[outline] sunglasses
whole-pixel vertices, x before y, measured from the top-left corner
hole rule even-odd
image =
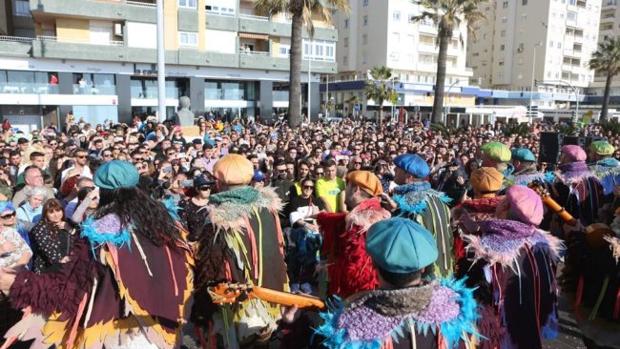
[[[75,156],[80,159],[83,159],[87,158],[87,155],[77,155],[79,156]]]
[[[16,212],[13,212],[13,213],[2,215],[0,215],[0,219],[8,219],[16,216]]]
[[[105,153],[104,152],[103,157],[110,157],[113,155],[110,153]]]
[[[203,186],[199,187],[199,190],[202,191],[207,191],[211,190],[211,187],[209,186]]]
[[[309,185],[305,185],[304,187],[303,185],[303,189],[314,189],[314,186]]]

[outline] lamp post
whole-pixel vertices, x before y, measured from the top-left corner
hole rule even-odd
[[[453,87],[458,83],[462,82],[461,81],[460,79],[457,79],[450,85],[447,91],[448,97],[450,97],[450,92],[452,88]],[[449,112],[450,114],[451,109],[451,105],[448,105],[447,108],[447,112],[445,116],[446,116],[445,120],[443,120],[447,123],[448,120],[447,119]]]
[[[164,0],[157,0],[157,70],[158,102],[158,119],[160,122],[166,120],[166,107],[165,100],[166,102],[165,85],[165,60],[164,37]]]
[[[531,87],[530,91],[529,110],[530,118],[532,117],[531,113],[533,105],[533,95],[535,84],[536,64],[536,59],[537,47],[541,46],[541,42],[539,42],[534,45],[533,52],[532,68]]]
[[[393,76],[388,79],[392,84],[392,92],[395,92],[395,80],[399,78],[397,76]],[[391,101],[392,106],[391,109],[391,121],[393,122],[394,117],[395,103],[397,102]],[[398,102],[398,98],[397,96],[397,100]]]

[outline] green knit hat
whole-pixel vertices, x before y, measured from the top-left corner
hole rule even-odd
[[[98,188],[113,190],[121,188],[131,188],[137,186],[139,179],[139,174],[136,168],[130,163],[126,161],[116,160],[108,162],[98,168],[94,177],[94,183]]]
[[[500,142],[491,142],[484,144],[481,148],[481,152],[488,157],[493,160],[499,162],[509,162],[511,159],[511,152],[509,148],[504,144]]]
[[[591,143],[590,148],[591,151],[598,155],[603,156],[609,156],[613,154],[615,150],[615,147],[608,142],[604,140],[598,140],[600,141],[595,141]]]

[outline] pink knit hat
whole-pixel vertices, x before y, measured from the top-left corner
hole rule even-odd
[[[566,145],[561,148],[561,153],[566,156],[566,157],[570,162],[585,161],[586,161],[587,157],[586,153],[580,146],[576,145]]]
[[[508,210],[513,217],[524,223],[537,226],[542,222],[544,211],[542,200],[538,194],[533,190],[525,186],[519,185],[513,185],[506,191],[505,200],[509,207]]]

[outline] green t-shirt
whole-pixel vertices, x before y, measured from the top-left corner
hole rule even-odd
[[[316,181],[316,192],[317,196],[321,197],[329,206],[331,210],[330,212],[338,212],[340,208],[339,202],[338,198],[340,193],[345,189],[345,182],[341,178],[337,178],[333,180],[327,180],[323,178]]]

